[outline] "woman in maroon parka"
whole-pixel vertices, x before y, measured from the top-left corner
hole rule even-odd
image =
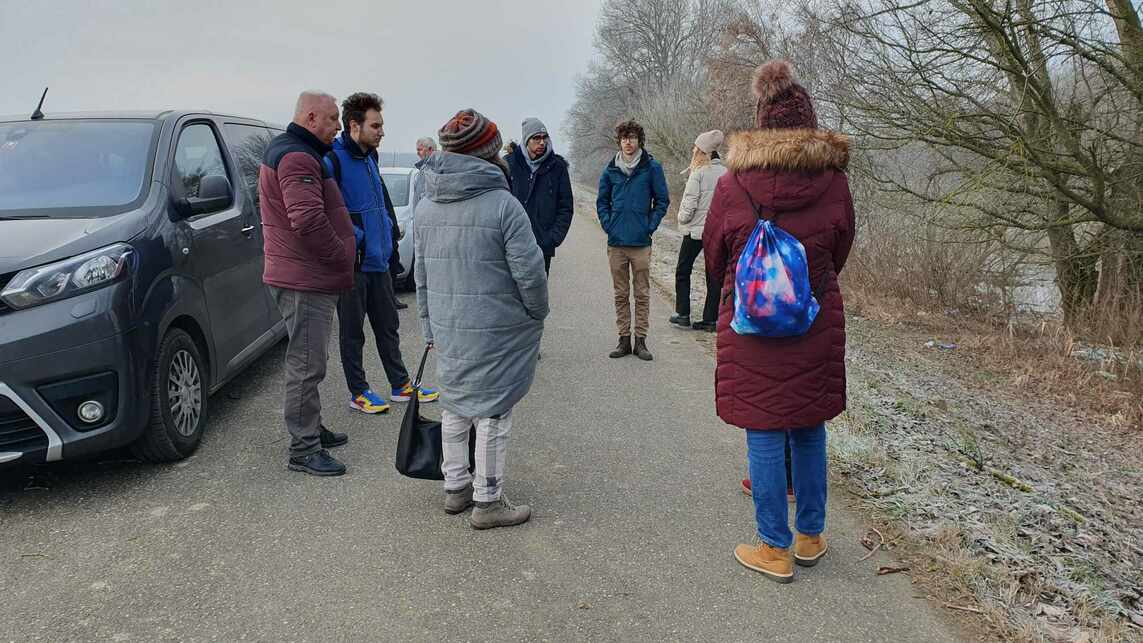
[[[703,234],[706,269],[713,282],[723,284],[719,311],[715,384],[718,414],[725,422],[746,429],[746,434],[759,543],[735,549],[736,560],[778,582],[791,582],[794,562],[811,567],[825,554],[826,464],[826,422],[841,413],[846,405],[844,308],[837,277],[844,265],[854,239],[854,208],[845,170],[849,155],[847,138],[819,128],[808,92],[796,82],[787,61],[770,61],[757,69],[752,87],[757,98],[756,129],[735,134],[729,139],[728,173],[719,180]],[[739,335],[732,328],[735,267],[760,215],[800,240],[806,251],[810,284],[821,308],[811,328],[802,336],[779,338]],[[788,527],[784,447],[788,434],[796,504],[796,540]]]

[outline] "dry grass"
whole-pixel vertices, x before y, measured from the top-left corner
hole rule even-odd
[[[940,427],[951,420],[946,409],[927,401],[892,397],[903,393],[890,381],[863,376],[855,378],[849,410],[831,424],[830,448],[831,470],[841,474],[840,481],[875,518],[897,557],[909,562],[914,582],[938,605],[961,611],[992,631],[987,639],[1030,641],[1106,641],[1139,640],[1141,633],[1122,614],[1132,587],[1130,564],[1133,535],[1122,532],[1132,520],[1129,513],[1113,517],[1109,512],[1078,526],[1059,507],[1077,488],[1055,489],[1053,475],[1073,476],[1093,454],[1078,453],[1070,471],[1038,472],[1026,454],[998,450],[1020,432],[1013,430],[999,441],[980,435],[987,461],[1025,472],[1036,485],[1020,489],[963,463],[964,436],[947,436]],[[1085,511],[1107,503],[1096,488],[1081,500]],[[1081,545],[1095,534],[1100,544],[1093,550]]]
[[[976,383],[985,389],[1004,384],[1012,391],[1031,398],[1055,400],[1071,408],[1097,414],[1112,424],[1127,429],[1143,430],[1143,340],[1136,335],[1134,341],[1124,341],[1143,328],[1143,305],[1106,314],[1094,312],[1083,322],[1088,332],[1081,335],[1067,329],[1058,319],[1044,318],[1007,321],[985,315],[956,314],[920,305],[914,300],[885,293],[880,287],[864,282],[845,279],[846,307],[851,313],[880,323],[909,326],[923,330],[941,341],[957,344],[956,358],[973,370]]]

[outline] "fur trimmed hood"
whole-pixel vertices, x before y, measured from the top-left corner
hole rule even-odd
[[[726,168],[734,172],[762,169],[798,171],[820,171],[828,169],[845,170],[849,159],[849,138],[833,131],[814,129],[758,129],[735,133],[729,137],[729,151],[725,161]]]

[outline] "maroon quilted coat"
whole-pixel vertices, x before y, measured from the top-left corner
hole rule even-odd
[[[260,207],[263,227],[265,260],[263,280],[267,285],[292,290],[337,294],[353,287],[356,249],[354,228],[336,180],[322,159],[330,148],[303,127],[291,122],[286,132],[273,139],[267,147],[260,170],[259,181]]]
[[[844,265],[854,240],[854,210],[845,170],[848,160],[848,141],[844,136],[823,130],[795,129],[766,129],[743,132],[730,137],[726,166],[731,170],[719,180],[703,234],[706,268],[714,283],[722,283],[717,336],[716,400],[718,416],[729,424],[748,429],[793,429],[813,427],[840,414],[846,405],[844,306],[836,278]],[[774,338],[739,335],[731,329],[735,265],[758,220],[746,192],[770,219],[777,212],[777,225],[797,238],[806,248],[811,286],[818,295],[821,311],[805,336]]]

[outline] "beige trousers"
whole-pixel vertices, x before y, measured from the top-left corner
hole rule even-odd
[[[648,333],[649,319],[650,289],[649,277],[651,253],[651,247],[619,247],[609,246],[607,250],[613,284],[618,335],[623,336],[632,335],[631,294],[631,282],[634,281],[634,336],[639,337],[646,337]]]

